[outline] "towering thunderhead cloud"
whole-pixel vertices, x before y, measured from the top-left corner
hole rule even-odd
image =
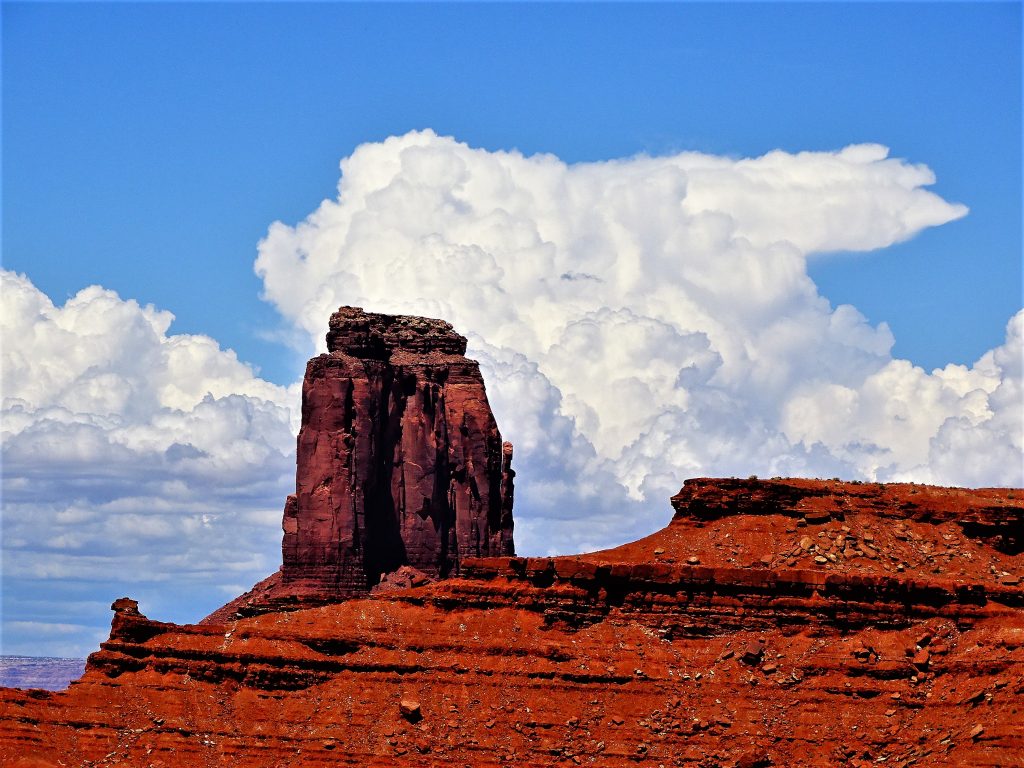
[[[284,518],[282,586],[350,594],[365,592],[385,574],[407,564],[440,578],[458,572],[462,557],[514,554],[512,510],[513,495],[512,446],[502,441],[486,395],[478,363],[465,357],[466,339],[441,320],[367,313],[358,308],[342,307],[331,316],[327,341],[329,352],[309,360],[303,385],[302,424],[298,439],[296,493],[287,499]]]

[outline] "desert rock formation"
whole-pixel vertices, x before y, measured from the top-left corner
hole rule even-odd
[[[246,594],[213,614],[210,620],[321,603],[366,594],[386,575],[406,565],[437,579],[458,573],[463,558],[514,554],[512,444],[503,442],[489,405],[478,363],[465,357],[467,341],[443,320],[367,313],[358,308],[342,307],[329,318],[328,353],[310,359],[303,382],[301,427],[297,443],[296,493],[287,498],[283,520],[282,569]]]
[[[214,624],[180,626],[148,620],[131,601],[117,601],[110,639],[90,658],[87,673],[65,693],[0,690],[0,762],[6,765],[185,766],[469,765],[860,766],[1019,766],[1024,752],[1024,589],[1019,538],[1024,518],[1019,492],[792,480],[761,481],[689,480],[675,500],[676,514],[665,530],[615,549],[573,557],[464,559],[459,576],[417,587],[382,590],[365,599]]]
[[[0,764],[24,768],[67,766],[554,766],[876,766],[1024,766],[1024,491],[791,479],[693,479],[672,500],[675,513],[664,530],[614,549],[567,557],[516,557],[511,554],[511,472],[475,364],[464,357],[465,343],[447,324],[343,309],[332,318],[329,354],[313,359],[306,372],[296,494],[285,505],[284,569],[202,623],[182,626],[151,620],[128,597],[116,600],[110,636],[66,693],[0,689]]]

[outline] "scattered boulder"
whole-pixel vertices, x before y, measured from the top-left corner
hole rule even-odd
[[[760,663],[764,657],[765,646],[763,641],[752,641],[744,647],[740,659],[743,663],[754,666]]]
[[[402,698],[399,703],[399,711],[402,717],[411,722],[419,722],[423,717],[420,703],[416,700]]]
[[[371,593],[377,594],[394,591],[414,588],[434,583],[436,579],[411,566],[404,565],[394,571],[381,575],[379,583],[372,588]]]

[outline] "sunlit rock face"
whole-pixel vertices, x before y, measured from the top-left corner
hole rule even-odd
[[[288,500],[284,514],[283,582],[361,594],[378,582],[382,576],[406,564],[439,578],[458,572],[462,557],[513,554],[511,444],[504,444],[490,409],[478,363],[465,357],[466,340],[446,322],[416,317],[374,314],[344,306],[331,316],[327,353],[309,360],[303,387],[302,426],[298,437],[296,493]]]

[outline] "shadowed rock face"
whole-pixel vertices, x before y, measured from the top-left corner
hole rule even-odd
[[[364,594],[386,574],[406,564],[436,578],[458,573],[461,559],[468,556],[508,555],[513,553],[511,444],[503,444],[486,396],[478,363],[465,357],[466,341],[447,322],[416,317],[374,314],[344,306],[331,316],[327,353],[309,360],[303,386],[302,425],[298,438],[296,491],[285,507],[282,586],[325,589],[343,595]]]

